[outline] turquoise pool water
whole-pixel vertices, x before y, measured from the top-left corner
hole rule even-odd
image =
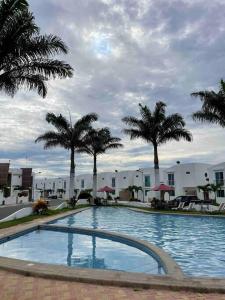
[[[53,223],[82,227],[97,228],[124,233],[152,243],[162,248],[173,257],[180,266],[186,275],[197,276],[202,276],[225,277],[225,218],[181,216],[158,214],[151,214],[135,212],[125,208],[100,207],[98,208],[92,208],[66,218],[58,220]]]
[[[0,256],[43,263],[66,265],[72,267],[84,268],[105,269],[134,272],[142,272],[155,275],[164,274],[164,270],[152,256],[134,247],[108,239],[97,237],[93,235],[88,235],[45,230],[37,230],[18,237],[4,243],[0,244]]]

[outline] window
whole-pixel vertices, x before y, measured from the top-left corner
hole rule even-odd
[[[174,173],[168,173],[168,185],[170,186],[174,186],[175,182],[174,179]]]
[[[126,177],[123,177],[123,179],[126,179]]]
[[[145,175],[145,187],[150,187],[151,185],[150,179],[150,175]]]
[[[64,188],[66,191],[66,181],[64,181]]]
[[[215,172],[215,178],[216,184],[222,184],[223,186],[224,182],[223,172],[221,171],[217,172]]]
[[[172,189],[169,193],[169,195],[173,197],[174,195],[175,197],[175,191],[173,190]]]
[[[190,173],[190,171],[187,171],[186,174],[189,175]]]
[[[36,185],[36,190],[37,188],[37,183]]]
[[[116,185],[115,177],[113,177],[112,180],[112,187],[115,187]]]
[[[221,198],[225,197],[225,195],[224,190],[218,190],[217,193],[217,197],[221,197]]]
[[[82,179],[81,182],[81,188],[84,188],[84,179]]]
[[[136,175],[136,178],[140,177],[138,176],[140,175]]]
[[[53,182],[53,190],[55,190],[55,182]]]

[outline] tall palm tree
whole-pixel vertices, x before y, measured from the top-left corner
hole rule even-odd
[[[123,118],[122,120],[129,128],[124,129],[124,133],[130,136],[131,140],[135,139],[140,138],[148,143],[152,144],[154,151],[154,158],[155,180],[155,186],[160,184],[159,172],[159,168],[158,147],[163,144],[169,141],[174,140],[178,141],[181,139],[183,139],[190,142],[192,140],[192,136],[190,132],[185,129],[185,123],[183,117],[179,114],[174,114],[167,116],[165,110],[166,108],[166,104],[162,102],[157,102],[153,111],[151,111],[149,107],[139,104],[139,106],[141,117],[140,119],[130,116]]]
[[[20,87],[25,87],[29,90],[33,90],[37,91],[39,95],[45,97],[47,92],[46,82],[52,78],[61,78],[72,77],[73,74],[71,66],[62,61],[52,58],[56,55],[62,53],[66,54],[68,51],[67,47],[59,37],[52,35],[40,35],[40,30],[35,23],[33,14],[29,11],[28,2],[25,0],[0,0],[0,89],[13,97]]]
[[[46,116],[46,121],[51,124],[55,127],[56,131],[48,131],[43,134],[36,139],[35,142],[45,141],[44,148],[45,149],[53,148],[59,146],[70,151],[70,174],[69,195],[69,199],[72,200],[74,196],[75,167],[75,153],[79,148],[83,146],[84,138],[86,133],[91,127],[92,122],[97,121],[98,117],[97,115],[93,113],[85,115],[73,124],[60,114],[58,116],[53,113],[48,113]]]
[[[210,91],[203,91],[195,92],[191,94],[194,97],[199,97],[202,102],[202,106],[201,110],[198,111],[193,114],[193,118],[194,120],[198,120],[202,122],[205,122],[218,124],[223,127],[225,127],[225,83],[222,79],[220,82],[220,88],[218,92]]]
[[[120,138],[111,136],[111,132],[108,128],[104,128],[98,129],[91,128],[86,135],[85,139],[84,140],[84,145],[77,151],[81,152],[86,153],[92,156],[93,158],[93,198],[95,199],[97,195],[97,157],[102,154],[104,154],[107,150],[112,149],[117,149],[122,147],[124,146],[120,143],[121,139]]]

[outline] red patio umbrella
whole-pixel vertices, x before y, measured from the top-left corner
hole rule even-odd
[[[99,189],[98,192],[109,192],[110,193],[114,191],[115,190],[107,186],[104,187]]]
[[[159,184],[161,185],[156,186],[150,190],[155,191],[166,191],[164,192],[169,191],[175,190],[174,189],[174,188],[170,186],[163,184]]]
[[[173,191],[174,189],[173,187],[163,184],[159,184],[161,185],[156,186],[150,190],[155,191],[160,191],[160,200],[164,200],[164,195],[166,192]]]

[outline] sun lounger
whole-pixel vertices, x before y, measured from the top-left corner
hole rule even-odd
[[[173,208],[171,209],[173,210],[182,210],[184,208],[185,202],[180,202],[178,206],[179,207]]]
[[[190,202],[188,207],[182,209],[188,211],[195,210],[195,203],[194,202]]]

